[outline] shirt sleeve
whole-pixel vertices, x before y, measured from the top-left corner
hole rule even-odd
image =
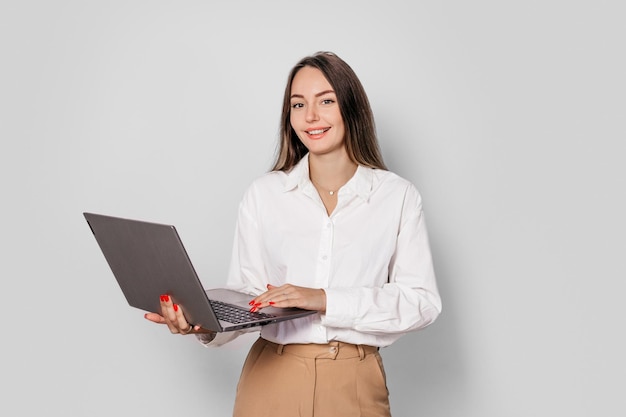
[[[263,282],[260,278],[265,276],[262,269],[262,255],[260,251],[261,245],[253,243],[258,241],[258,225],[250,213],[253,202],[248,192],[240,203],[228,276],[226,287],[238,291],[251,294],[251,297],[260,294],[265,290]],[[195,336],[201,344],[207,347],[218,347],[233,341],[243,334],[260,331],[258,327],[253,328],[220,333],[214,335],[204,334],[199,334]]]
[[[376,335],[400,334],[420,329],[429,325],[437,318],[441,311],[441,300],[437,288],[431,253],[420,195],[412,185],[407,191],[402,211],[401,222],[396,242],[395,251],[390,261],[388,282],[381,287],[331,288],[325,289],[327,300],[326,312],[322,317],[322,324],[329,327],[343,328]]]
[[[208,347],[219,347],[228,343],[236,339],[240,336],[247,333],[253,332],[257,332],[260,330],[257,328],[246,329],[226,332],[219,333],[195,334],[196,338],[203,346]]]
[[[252,186],[245,195],[240,203],[227,282],[228,288],[256,296],[266,291],[267,275],[264,258],[260,227],[254,214],[256,210],[256,200]]]

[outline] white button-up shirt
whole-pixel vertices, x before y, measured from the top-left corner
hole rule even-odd
[[[437,288],[420,195],[411,183],[391,172],[359,166],[354,175],[337,193],[337,205],[330,217],[310,179],[307,154],[290,172],[270,172],[255,180],[241,200],[227,287],[257,295],[265,291],[267,283],[277,286],[287,283],[299,286],[325,289],[327,304],[325,313],[263,326],[260,333],[263,338],[280,344],[301,343],[325,343],[336,341],[384,347],[389,345],[407,332],[422,328],[433,322],[441,311],[441,301]],[[218,345],[234,338],[235,334],[220,334],[210,345]]]

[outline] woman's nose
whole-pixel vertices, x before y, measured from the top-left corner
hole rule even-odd
[[[316,107],[317,106],[307,106],[306,115],[306,121],[309,122],[317,121],[319,118],[318,111]]]

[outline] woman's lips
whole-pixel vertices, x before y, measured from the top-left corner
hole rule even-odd
[[[324,136],[325,133],[329,130],[330,130],[330,127],[322,128],[309,129],[304,132],[312,139],[318,139]]]

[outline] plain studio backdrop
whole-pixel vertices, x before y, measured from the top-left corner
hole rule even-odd
[[[436,323],[383,350],[394,417],[443,417],[626,416],[625,266],[626,110],[625,6],[619,1],[287,1],[23,1],[3,1],[0,7],[0,129],[2,337],[0,404],[12,415],[111,416],[230,415],[236,384],[251,337],[220,349],[205,349],[191,337],[171,336],[166,328],[145,322],[142,312],[128,306],[83,218],[83,210],[176,224],[206,288],[224,285],[239,200],[248,184],[271,167],[277,139],[282,95],[288,71],[302,57],[320,50],[332,50],[351,65],[366,87],[374,111],[385,160],[391,169],[415,183],[422,194],[445,311]]]

